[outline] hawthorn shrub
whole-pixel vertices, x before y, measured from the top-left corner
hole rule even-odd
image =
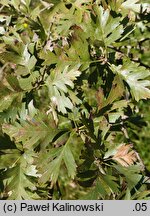
[[[150,46],[149,21],[149,2],[142,3],[137,0],[112,0],[108,1],[102,0],[64,0],[60,1],[56,0],[39,1],[27,0],[0,0],[0,121],[1,125],[0,134],[0,189],[1,199],[132,199],[149,199],[150,197],[148,173],[140,154],[143,144],[143,138],[138,139],[141,132],[146,123],[142,116],[142,109],[145,99],[150,98],[149,64]]]

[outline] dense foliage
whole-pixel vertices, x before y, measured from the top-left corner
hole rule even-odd
[[[146,99],[150,99],[149,60],[150,51],[149,14],[150,10],[148,2],[144,3],[137,0],[94,0],[47,0],[43,1],[25,0],[0,0],[0,121],[1,125],[0,132],[0,183],[1,199],[150,199],[148,170],[150,166],[148,160],[149,141],[150,137],[148,133],[146,138],[145,132],[150,126],[148,122],[149,115],[143,117],[142,112],[149,110],[149,105],[144,105]]]

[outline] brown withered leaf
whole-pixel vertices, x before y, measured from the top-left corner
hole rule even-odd
[[[121,145],[118,149],[117,153],[114,155],[112,159],[116,161],[122,165],[122,166],[127,167],[133,165],[135,161],[136,162],[138,159],[136,153],[133,149],[132,151],[132,145],[130,144],[126,144],[128,145],[122,144],[124,145]]]
[[[104,100],[104,96],[103,89],[99,87],[98,91],[97,91],[95,96],[96,96],[98,108],[100,110],[102,108]]]

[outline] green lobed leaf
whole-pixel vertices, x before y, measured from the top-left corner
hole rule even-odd
[[[24,148],[29,149],[33,146],[40,144],[45,146],[49,144],[47,143],[50,143],[55,135],[55,130],[51,124],[48,124],[41,120],[41,118],[36,117],[32,119],[31,120],[28,116],[28,120],[21,120],[20,123],[15,122],[13,125],[5,123],[2,127],[3,128],[3,132],[7,134],[12,138],[10,139],[14,139],[16,143],[21,142],[22,142]]]
[[[53,70],[51,74],[46,81],[46,84],[49,90],[49,95],[52,102],[57,108],[59,112],[66,113],[66,108],[72,109],[73,108],[73,104],[69,97],[66,96],[65,93],[69,93],[68,89],[68,85],[72,90],[74,87],[74,83],[73,81],[77,79],[78,76],[80,76],[81,72],[78,70],[79,66],[75,66],[77,67],[70,69],[67,65],[63,71],[61,71],[61,68],[57,68],[56,70]],[[72,93],[71,96],[72,98]]]
[[[8,169],[7,171],[3,173],[2,178],[9,179],[9,182],[7,186],[7,189],[10,194],[9,198],[7,199],[14,200],[20,200],[24,199],[29,200],[35,198],[33,199],[38,199],[39,197],[36,193],[32,192],[29,192],[25,190],[30,189],[32,191],[34,191],[36,189],[35,185],[31,182],[25,174],[23,169],[22,169],[20,165],[18,165],[13,168]]]
[[[74,157],[70,147],[71,143],[70,144],[70,139],[72,135],[71,133],[70,136],[66,142],[65,145],[56,149],[50,149],[49,153],[47,155],[48,157],[42,162],[46,165],[43,167],[42,167],[39,165],[41,167],[42,173],[40,180],[41,183],[44,183],[50,179],[50,180],[52,184],[56,183],[57,180],[59,175],[63,160],[67,169],[68,175],[69,177],[74,178],[76,171],[76,165]]]

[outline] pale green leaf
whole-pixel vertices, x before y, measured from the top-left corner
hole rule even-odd
[[[68,174],[71,178],[74,178],[76,170],[76,165],[73,155],[69,146],[70,145],[66,145],[64,150],[63,151],[63,159],[67,168]]]
[[[10,107],[11,105],[14,101],[14,100],[21,101],[22,99],[23,93],[21,92],[14,91],[12,88],[12,91],[5,86],[1,83],[0,86],[0,112],[2,112]],[[16,88],[18,87],[16,86],[15,86]]]
[[[123,2],[121,6],[121,8],[128,10],[133,10],[134,12],[138,12],[139,13],[140,12],[141,4],[135,4],[140,1],[138,0],[131,0],[133,1],[128,0],[124,2]]]
[[[123,33],[124,29],[123,31],[123,26],[122,25],[118,25],[120,26],[116,27],[110,35],[110,36],[105,39],[105,43],[107,46],[111,44],[115,41],[119,39],[120,38],[122,33]]]
[[[138,101],[141,99],[145,99],[150,98],[150,89],[148,88],[150,85],[150,81],[144,79],[150,76],[150,72],[143,67],[136,63],[135,63],[127,61],[122,65],[117,66],[113,65],[111,67],[114,73],[116,73],[129,85],[131,92],[133,98],[137,101]]]
[[[44,183],[49,180],[53,182],[51,183],[56,183],[56,181],[57,181],[60,170],[60,168],[62,161],[62,156],[61,154],[53,160],[52,159],[51,163],[48,164],[48,168],[46,165],[44,173],[42,173],[42,175],[39,181],[40,182]]]
[[[128,167],[124,167],[120,165],[114,165],[114,168],[120,173],[126,177],[126,180],[128,184],[128,187],[130,190],[136,186],[141,179],[142,177],[141,173],[140,175],[139,173],[141,169],[140,165],[133,165]]]
[[[21,78],[17,81],[19,81],[19,86],[20,84],[21,89],[29,91],[30,90],[33,88],[34,82],[35,84],[39,76],[39,71],[33,71],[28,78]]]
[[[104,9],[101,5],[100,7],[96,6],[95,7],[96,14],[98,18],[97,19],[97,23],[95,31],[95,35],[96,39],[102,41],[106,47],[107,46],[108,46],[120,38],[124,30],[123,31],[123,26],[120,24],[121,18],[113,18],[110,13],[109,9],[104,10]],[[94,25],[93,27],[95,28]]]
[[[68,86],[72,88],[74,88],[74,80],[76,80],[79,75],[80,77],[81,72],[78,69],[79,66],[75,66],[77,67],[70,69],[67,65],[62,72],[61,69],[62,68],[56,68],[58,69],[52,71],[50,75],[46,81],[46,84],[49,90],[49,95],[53,106],[56,106],[59,112],[66,113],[66,108],[72,109],[73,108],[73,104],[69,97],[64,94],[68,92]],[[71,97],[73,96],[71,93]]]
[[[10,167],[11,164],[11,167],[14,163],[15,165],[15,163],[21,155],[19,150],[17,149],[6,149],[8,150],[4,150],[1,152],[0,163],[0,169],[5,169]]]
[[[33,69],[37,61],[37,60],[34,55],[32,56],[31,57],[28,62],[28,68],[29,70]]]
[[[35,199],[40,197],[34,193],[30,193],[26,191],[26,189],[30,189],[32,191],[36,190],[36,188],[34,184],[28,179],[20,165],[17,165],[17,166],[5,172],[9,175],[11,174],[11,179],[7,187],[10,194],[9,199],[12,200],[20,200],[24,199],[29,200],[34,198]]]

